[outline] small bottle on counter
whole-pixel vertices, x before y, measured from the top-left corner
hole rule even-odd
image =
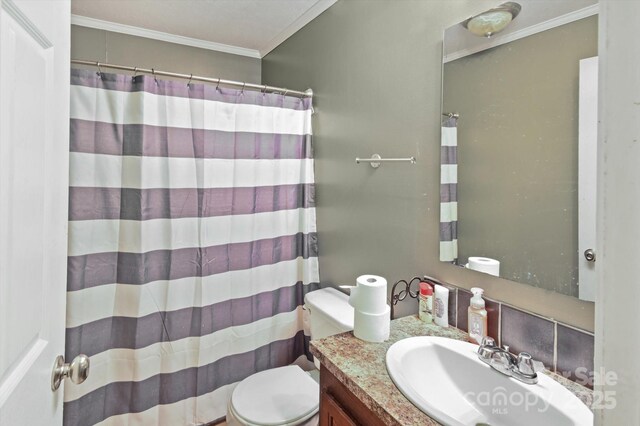
[[[472,288],[471,291],[473,293],[468,310],[468,326],[469,340],[471,343],[480,344],[482,340],[487,334],[487,312],[485,308],[485,302],[482,297],[483,289],[479,288]]]
[[[445,328],[449,327],[448,318],[448,307],[449,289],[441,285],[435,285],[435,303],[434,311],[435,315],[434,320],[435,324]]]
[[[419,319],[424,322],[429,324],[433,322],[432,308],[433,304],[433,291],[431,287],[428,283],[424,282],[420,282],[419,287],[420,287],[419,304]]]

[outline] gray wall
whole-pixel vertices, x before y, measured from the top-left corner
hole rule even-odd
[[[593,16],[444,64],[443,110],[460,112],[461,118],[458,124],[458,232],[460,261],[464,264],[469,256],[487,256],[501,261],[501,277],[578,297],[578,114],[579,60],[597,55],[597,16]]]
[[[438,248],[439,202],[439,162],[442,31],[469,16],[494,6],[496,1],[431,0],[427,1],[373,1],[341,0],[262,59],[262,82],[297,89],[314,88],[316,112],[314,122],[321,279],[324,285],[352,284],[358,275],[369,273],[379,274],[391,281],[426,273],[467,288],[477,285],[484,287],[488,296],[593,331],[593,304],[570,297],[482,274],[439,262]],[[384,156],[417,156],[418,165],[386,164],[375,170],[366,165],[355,165],[354,158],[368,156],[374,153]],[[400,315],[416,311],[415,300],[400,306]]]
[[[129,35],[77,26],[71,26],[71,58],[76,59],[104,62],[122,65],[152,68],[159,70],[254,83],[260,83],[261,77],[261,63],[260,59],[241,56]],[[114,72],[105,68],[104,72]]]

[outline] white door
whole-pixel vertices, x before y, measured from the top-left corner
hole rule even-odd
[[[578,174],[579,209],[578,220],[579,225],[578,258],[578,269],[579,299],[595,302],[596,282],[596,259],[595,255],[596,239],[596,219],[597,157],[598,105],[598,56],[580,60],[579,103],[579,151]],[[594,257],[591,259],[589,250],[591,250]]]
[[[56,356],[64,353],[68,187],[70,4],[68,0],[0,0],[0,322],[0,426],[54,426],[62,424],[62,386],[56,393],[51,390],[51,371]]]

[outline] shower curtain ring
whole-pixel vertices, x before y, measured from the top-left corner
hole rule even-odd
[[[216,91],[220,90],[219,89],[220,81],[222,79],[218,78],[217,81],[216,87]]]
[[[285,89],[283,96],[283,98],[286,97],[287,94],[289,90],[287,89]]]
[[[157,85],[158,85],[158,81],[156,76],[155,74],[155,70],[156,69],[152,68],[152,74],[154,78],[154,80],[156,84]]]
[[[265,94],[266,96],[267,87],[268,86],[264,85],[261,91],[264,97]]]
[[[137,73],[138,67],[134,67],[134,74],[132,78],[132,79],[135,83],[136,76],[137,78]]]
[[[96,65],[98,69],[97,75],[102,79],[103,77],[102,78],[102,73],[100,65],[101,65],[100,62],[96,62]]]
[[[187,87],[190,87],[191,80],[192,80],[193,75],[191,72],[189,79],[187,83]]]
[[[244,94],[244,90],[245,88],[246,82],[243,82],[243,83],[240,95],[243,95]]]

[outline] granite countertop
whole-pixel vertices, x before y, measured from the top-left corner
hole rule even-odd
[[[392,344],[405,338],[417,336],[438,336],[467,341],[467,333],[452,327],[444,328],[431,324],[425,324],[414,315],[393,320],[391,324],[390,337],[388,341],[381,343],[366,342],[354,337],[352,331],[310,342],[310,350],[330,372],[387,425],[440,425],[416,407],[396,388],[388,374],[385,363],[386,352]],[[592,395],[590,390],[556,374],[546,371],[546,374],[566,387],[575,394],[589,407]]]

